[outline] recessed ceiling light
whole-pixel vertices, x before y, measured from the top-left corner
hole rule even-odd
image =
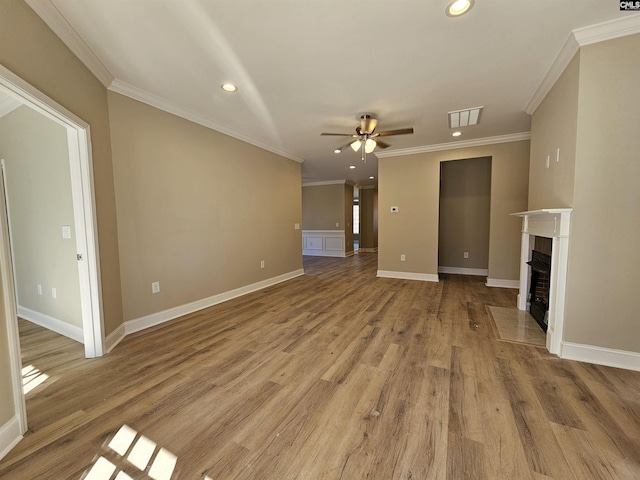
[[[222,89],[227,92],[235,92],[239,89],[233,84],[229,83],[225,83],[221,85],[221,87]]]
[[[354,169],[357,168],[353,165],[350,165],[349,167],[350,169]]]
[[[336,149],[335,148],[334,153],[339,154],[337,153],[341,153],[341,149]]]
[[[447,6],[445,12],[447,16],[454,17],[459,16],[467,12],[472,8],[474,4],[474,0],[452,0]]]
[[[452,136],[457,137],[458,137],[462,135],[462,132],[458,131],[456,131],[452,133]]]

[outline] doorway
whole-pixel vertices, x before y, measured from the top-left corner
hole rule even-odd
[[[61,235],[65,235],[65,227],[69,227],[75,234],[75,250],[80,296],[80,307],[82,339],[86,358],[102,356],[104,352],[104,336],[99,278],[99,269],[90,142],[89,125],[11,72],[0,65],[0,92],[35,111],[62,127],[66,140],[68,155],[73,217],[71,225],[63,225]],[[4,177],[0,183],[0,266],[2,278],[3,307],[6,320],[10,347],[9,351],[15,404],[22,432],[27,428],[23,388],[17,317],[16,290],[13,259],[9,239],[9,227]],[[54,297],[57,292],[50,290]]]
[[[476,158],[441,162],[440,181],[439,226],[438,272],[442,273],[487,276],[488,270],[491,188],[491,157]]]

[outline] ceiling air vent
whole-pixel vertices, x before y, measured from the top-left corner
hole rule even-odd
[[[456,128],[470,126],[475,125],[479,122],[481,114],[483,107],[481,106],[454,111],[448,112],[449,120],[449,128]]]

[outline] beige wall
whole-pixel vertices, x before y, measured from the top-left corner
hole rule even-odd
[[[640,236],[640,136],[637,131],[640,108],[640,91],[637,86],[640,75],[640,35],[634,35],[581,48],[577,140],[575,170],[575,186],[568,268],[565,341],[636,352],[640,352],[640,326],[635,298],[637,294],[637,268],[640,264],[640,252],[637,247]]]
[[[345,230],[345,185],[342,181],[341,183],[322,185],[306,185],[302,187],[302,229],[307,230]]]
[[[116,188],[124,318],[130,320],[178,306],[301,269],[302,263],[301,231],[293,228],[301,219],[301,179],[300,164],[115,93],[109,92],[109,100]],[[160,281],[160,294],[151,294],[151,282]],[[265,261],[265,269],[260,268],[261,259]]]
[[[61,41],[22,0],[1,0],[0,5],[0,63],[17,75],[88,123],[91,129],[91,141],[99,241],[101,280],[105,329],[107,335],[122,323],[122,308],[115,209],[115,203],[106,89],[68,49]]]
[[[82,328],[82,317],[78,268],[77,264],[74,219],[66,129],[28,107],[23,106],[0,118],[0,158],[5,159],[7,188],[18,305]],[[71,239],[62,239],[62,225],[71,227]],[[51,287],[56,287],[57,294],[56,299],[52,298]],[[42,285],[43,295],[38,295],[37,284]]]
[[[396,157],[380,158],[379,163],[379,270],[437,275],[438,259],[438,223],[440,162],[470,158],[492,157],[491,186],[491,211],[489,249],[489,278],[503,280],[517,280],[519,276],[520,240],[520,220],[508,214],[526,210],[528,193],[529,155],[529,140]],[[390,206],[399,206],[399,213],[390,213]],[[400,262],[400,254],[406,254],[406,262]]]
[[[439,222],[439,267],[447,267],[482,269],[488,269],[490,211],[491,195],[491,158],[478,158],[454,161],[442,162],[441,167]],[[464,252],[468,252],[468,258],[464,258]]]
[[[580,66],[580,56],[578,53],[574,58],[533,115],[531,129],[532,135],[530,165],[530,182],[528,210],[571,207],[573,203],[577,124],[578,96],[578,82]],[[555,161],[558,149],[560,162]],[[547,156],[549,156],[549,168],[547,168]]]
[[[378,215],[377,206],[378,196],[377,189],[371,188],[360,188],[359,193],[360,219],[360,227],[359,248],[370,249],[376,249],[378,246]]]

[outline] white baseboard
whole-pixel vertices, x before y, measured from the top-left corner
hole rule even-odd
[[[344,251],[336,251],[314,250],[303,250],[303,256],[319,256],[330,257],[345,258],[347,255]]]
[[[140,331],[166,322],[194,312],[232,299],[297,277],[304,274],[304,269],[294,271],[236,289],[166,310],[135,319],[124,322],[125,335]]]
[[[353,250],[346,252],[345,256],[348,257],[355,255],[355,251]]]
[[[519,289],[520,285],[519,280],[495,279],[487,278],[486,286],[491,287],[508,288]]]
[[[22,306],[18,306],[18,316],[24,319],[43,327],[83,344],[84,344],[84,336],[82,327],[76,326],[50,316]]]
[[[560,357],[566,359],[607,366],[625,369],[629,370],[640,371],[640,353],[582,344],[578,344],[569,342],[562,342]]]
[[[378,249],[377,247],[373,248],[367,248],[359,247],[358,250],[358,252],[369,253],[375,253],[379,250]]]
[[[438,266],[438,273],[453,274],[457,274],[479,276],[488,276],[488,269],[481,269],[458,267],[454,267]]]
[[[125,325],[121,323],[113,332],[106,336],[105,341],[106,353],[110,352],[121,340],[123,340],[126,334],[125,331]]]
[[[0,460],[6,456],[9,452],[12,449],[21,441],[23,437],[20,431],[20,423],[18,417],[15,416],[6,423],[0,427]]]
[[[389,278],[410,280],[414,280],[434,282],[439,282],[439,278],[438,275],[418,273],[406,272],[387,271],[381,270],[377,270],[377,277],[385,278]]]

